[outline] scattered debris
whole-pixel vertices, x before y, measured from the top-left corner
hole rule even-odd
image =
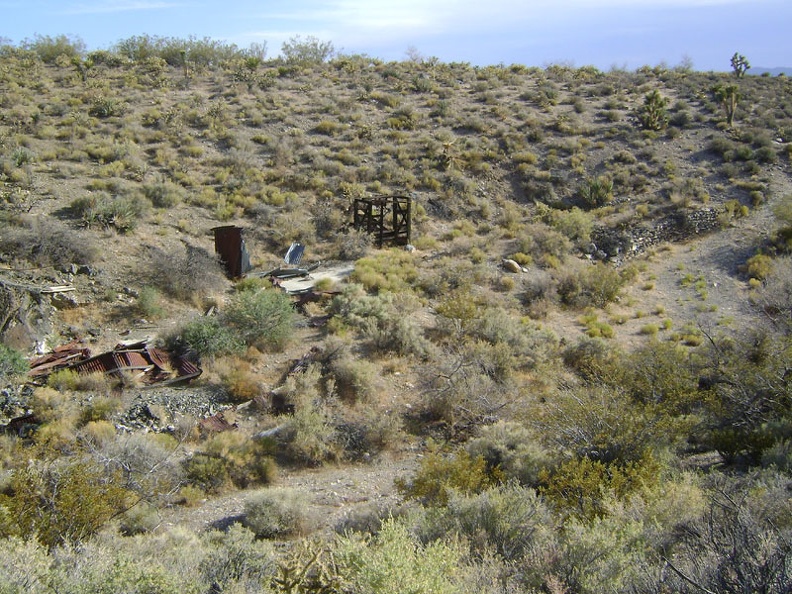
[[[198,423],[200,430],[205,433],[218,433],[238,428],[236,421],[229,421],[226,417],[225,411],[221,411],[211,416],[199,420]]]
[[[284,257],[284,260],[287,265],[294,266],[298,266],[301,260],[304,253],[305,247],[304,245],[298,242],[293,242],[287,251]]]
[[[265,278],[270,277],[278,279],[285,279],[299,277],[306,277],[313,271],[319,268],[321,261],[304,268],[296,267],[287,268],[279,267],[264,273],[261,276]]]
[[[75,287],[68,285],[59,285],[55,286],[45,287],[39,291],[43,294],[51,294],[67,292],[75,291],[76,289]]]
[[[257,276],[264,278],[271,278],[277,286],[279,279],[302,278],[307,277],[312,272],[320,267],[322,261],[314,263],[307,267],[298,267],[301,261],[305,250],[305,246],[298,242],[294,242],[288,249],[283,259],[288,267],[278,267]]]
[[[7,433],[11,433],[19,437],[28,437],[41,423],[34,413],[30,412],[12,419],[5,425],[1,429]]]
[[[202,370],[185,358],[175,356],[168,352],[148,344],[148,339],[120,343],[112,351],[92,356],[90,350],[77,341],[56,347],[52,353],[31,360],[28,376],[36,381],[41,381],[54,372],[64,369],[70,369],[82,375],[97,373],[119,376],[126,373],[130,373],[147,385],[164,385],[180,382],[187,382],[201,375]]]

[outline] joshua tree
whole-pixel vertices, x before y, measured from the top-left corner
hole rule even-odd
[[[716,98],[724,108],[728,126],[732,127],[737,104],[740,96],[738,86],[735,84],[730,84],[726,85],[721,84],[714,86],[713,91]]]
[[[644,129],[656,131],[662,130],[668,125],[668,116],[667,111],[668,99],[664,97],[656,89],[648,93],[644,98],[644,102],[639,112],[638,117]]]
[[[746,57],[736,52],[731,59],[731,65],[733,70],[735,74],[738,78],[742,78],[747,70],[751,67]]]

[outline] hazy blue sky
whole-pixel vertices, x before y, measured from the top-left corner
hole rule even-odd
[[[435,56],[445,62],[468,62],[478,65],[519,63],[538,67],[561,62],[577,66],[594,65],[600,68],[653,66],[663,62],[673,67],[688,58],[696,69],[730,71],[730,59],[736,50],[747,57],[753,67],[792,66],[792,0],[301,0],[0,0],[0,36],[17,43],[38,35],[70,35],[80,37],[91,50],[108,48],[121,39],[143,34],[168,37],[208,37],[246,47],[253,42],[266,42],[270,58],[278,54],[283,42],[296,35],[317,37],[345,53],[359,53],[386,60],[404,60],[410,46],[426,57]]]

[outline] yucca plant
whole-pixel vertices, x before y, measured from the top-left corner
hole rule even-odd
[[[649,93],[644,98],[644,102],[640,109],[638,116],[643,128],[648,130],[657,131],[665,129],[668,125],[669,117],[667,113],[668,99],[662,96],[659,91],[655,89]]]

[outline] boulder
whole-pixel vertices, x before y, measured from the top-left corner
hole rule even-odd
[[[511,259],[502,259],[502,265],[505,270],[509,272],[517,273],[522,272],[522,267],[515,261]]]
[[[32,350],[39,344],[44,343],[53,330],[52,318],[54,310],[49,298],[35,291],[4,283],[0,280],[0,342],[24,352]]]

